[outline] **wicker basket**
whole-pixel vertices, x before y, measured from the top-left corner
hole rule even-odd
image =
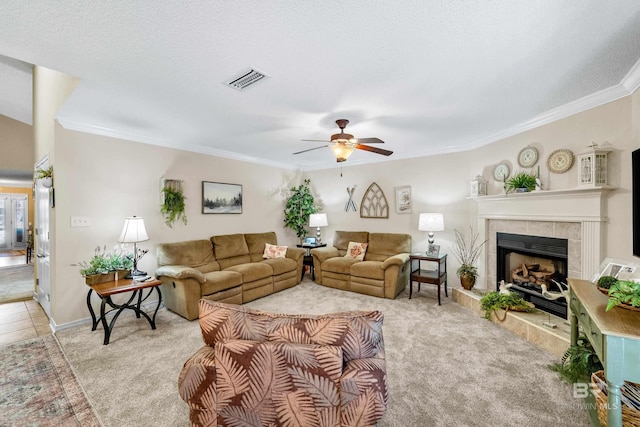
[[[607,409],[608,405],[607,400],[607,385],[604,375],[604,371],[600,370],[592,374],[591,379],[591,386],[594,393],[596,403],[598,418],[603,427],[607,427]],[[632,408],[623,403],[622,406],[622,425],[625,427],[640,427],[640,411]],[[624,386],[620,389],[624,399],[627,393],[624,387],[628,385],[636,388],[640,391],[640,385],[634,383],[626,382]]]

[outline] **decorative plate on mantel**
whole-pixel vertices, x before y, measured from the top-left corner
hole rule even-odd
[[[550,172],[561,174],[567,172],[572,166],[574,157],[573,152],[567,149],[558,149],[551,153],[548,158],[547,163]]]
[[[494,168],[493,175],[495,180],[498,181],[504,181],[509,177],[510,171],[508,164],[504,163],[504,162],[499,164]]]
[[[531,167],[537,162],[538,158],[538,150],[534,147],[528,146],[523,148],[518,155],[518,162],[520,166],[524,168]]]

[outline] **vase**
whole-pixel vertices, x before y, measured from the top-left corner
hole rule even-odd
[[[46,188],[51,188],[52,186],[52,177],[44,177],[40,179],[42,185]]]
[[[465,274],[459,276],[461,284],[464,289],[469,290],[473,288],[475,284],[476,280],[476,277],[472,275]]]

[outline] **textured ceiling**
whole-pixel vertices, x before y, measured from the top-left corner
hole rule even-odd
[[[640,0],[526,0],[280,1],[152,1],[70,0],[46,1],[0,0],[0,114],[30,123],[30,64],[37,64],[78,77],[83,80],[57,117],[64,127],[156,144],[280,166],[312,169],[336,166],[329,148],[292,156],[293,152],[321,145],[300,139],[324,139],[336,132],[335,119],[346,118],[351,121],[347,131],[361,137],[378,137],[386,142],[382,147],[396,152],[389,158],[357,150],[345,165],[403,158],[470,149],[552,119],[624,96],[637,88],[640,81]],[[252,66],[271,77],[242,92],[226,87],[222,82]]]

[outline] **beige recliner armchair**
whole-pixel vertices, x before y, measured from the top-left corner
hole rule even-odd
[[[410,269],[411,236],[406,234],[336,231],[332,246],[312,249],[311,253],[314,260],[315,280],[318,284],[339,289],[348,290],[364,294],[392,299],[396,297],[408,284]],[[345,256],[350,242],[368,244],[363,261]]]

